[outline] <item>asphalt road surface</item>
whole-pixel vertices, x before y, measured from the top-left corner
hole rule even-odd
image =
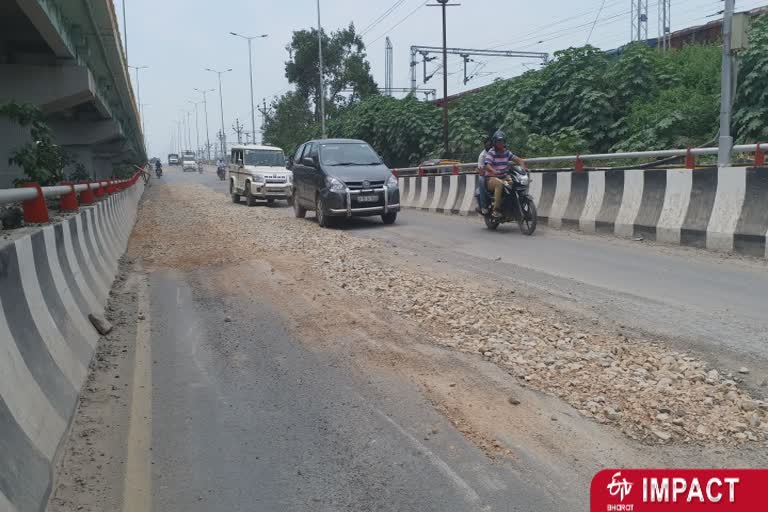
[[[522,406],[498,420],[491,407],[508,406],[506,394],[494,395],[474,379],[503,383],[510,379],[492,364],[437,350],[420,353],[418,358],[450,361],[436,370],[416,369],[411,380],[377,369],[361,371],[354,340],[332,340],[332,349],[318,350],[308,346],[268,285],[282,282],[268,271],[236,262],[219,272],[214,267],[147,268],[144,298],[139,292],[138,311],[147,311],[146,354],[138,340],[130,425],[126,447],[104,448],[127,454],[125,483],[108,492],[124,494],[123,510],[193,511],[544,511],[586,509],[590,475],[606,466],[712,465],[724,455],[718,449],[649,449],[583,417],[561,402],[522,388],[500,386],[524,398]],[[410,258],[495,279],[532,297],[621,331],[646,333],[689,348],[726,367],[750,366],[754,378],[765,376],[768,326],[763,309],[768,302],[768,278],[764,263],[541,229],[534,237],[524,237],[512,226],[488,233],[479,220],[405,211],[394,228],[382,229],[380,220],[352,220],[337,229],[391,242]],[[484,418],[492,431],[500,421],[512,425],[501,438],[510,449],[508,457],[489,456],[485,440],[471,434],[450,409],[436,407],[432,385],[454,388],[457,381],[470,390],[455,407]],[[202,176],[170,168],[156,185],[200,183],[226,195],[227,187],[209,168]],[[756,464],[748,459],[728,458],[738,466]],[[163,187],[153,185],[147,196],[162,194]],[[291,217],[292,209],[281,207],[280,213]],[[151,441],[151,456],[141,447]]]

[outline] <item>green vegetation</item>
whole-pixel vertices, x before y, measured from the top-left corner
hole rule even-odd
[[[509,80],[500,80],[451,104],[450,157],[471,161],[476,157],[481,137],[501,127],[508,133],[512,148],[526,156],[642,150],[702,145],[715,139],[718,132],[721,54],[720,46],[692,45],[679,50],[663,53],[642,44],[632,44],[617,55],[609,55],[594,47],[571,48],[556,53],[553,61],[543,68]],[[343,102],[332,89],[328,123],[328,136],[360,138],[370,142],[391,166],[406,166],[440,155],[443,124],[439,107],[410,98],[399,100],[374,94],[367,79],[360,81],[363,74],[357,74],[356,94]],[[749,143],[768,140],[768,22],[768,16],[754,21],[750,36],[751,48],[741,55],[734,124],[738,142]],[[292,78],[293,61],[287,64],[289,81],[297,85],[297,92],[287,94],[275,102],[269,113],[265,139],[290,151],[309,138],[320,134],[311,106],[312,92]],[[362,43],[356,41],[351,54],[357,59],[365,55]],[[308,60],[303,65],[310,69],[315,69]],[[298,39],[294,36],[294,55]]]
[[[9,160],[9,165],[16,165],[23,170],[25,177],[17,182],[36,182],[43,186],[52,185],[64,180],[64,168],[75,162],[69,154],[53,142],[52,131],[42,119],[42,114],[36,106],[29,104],[18,104],[13,102],[0,105],[0,117],[5,117],[25,128],[28,128],[31,141],[12,151]]]

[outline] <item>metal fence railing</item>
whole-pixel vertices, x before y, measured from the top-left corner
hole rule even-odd
[[[696,148],[635,152],[575,155],[527,158],[526,162],[532,167],[531,172],[542,172],[553,169],[541,168],[532,168],[537,164],[553,164],[562,163],[569,164],[571,170],[580,171],[586,170],[585,162],[627,160],[655,158],[672,158],[679,157],[685,159],[684,167],[688,169],[696,169],[696,158],[700,156],[718,155],[718,147],[713,148]],[[399,177],[420,176],[472,174],[476,173],[478,163],[465,163],[467,164],[428,166],[393,169],[393,173]],[[768,150],[768,143],[747,145],[736,145],[733,149],[733,154],[754,154],[753,162],[755,166],[765,166],[765,155]]]
[[[41,223],[48,222],[50,218],[46,199],[59,198],[59,212],[77,212],[81,205],[90,205],[102,198],[122,191],[134,185],[144,175],[149,175],[145,169],[137,168],[137,172],[131,178],[123,179],[97,180],[84,183],[62,183],[58,185],[42,187],[36,183],[25,183],[18,188],[8,189],[0,189],[0,205],[21,203],[25,223]]]

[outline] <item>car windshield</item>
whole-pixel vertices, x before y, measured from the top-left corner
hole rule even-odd
[[[339,144],[328,143],[324,144],[320,144],[320,150],[319,155],[321,163],[329,166],[360,165],[382,165],[381,159],[378,156],[368,144],[360,143],[341,143]]]
[[[245,150],[244,155],[245,160],[244,165],[255,166],[280,167],[285,167],[285,158],[282,151],[268,150]]]

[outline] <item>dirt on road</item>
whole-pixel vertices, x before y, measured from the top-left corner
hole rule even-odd
[[[129,251],[130,256],[143,258],[145,264],[183,268],[218,267],[227,286],[249,280],[250,276],[234,276],[226,271],[233,265],[254,262],[269,262],[287,281],[278,290],[289,298],[302,294],[323,303],[323,317],[328,317],[328,308],[348,314],[332,322],[334,329],[369,311],[407,322],[419,329],[414,334],[388,333],[403,348],[412,339],[448,348],[494,364],[509,374],[511,382],[557,397],[574,407],[582,416],[617,428],[630,438],[655,445],[673,443],[728,446],[754,443],[764,446],[768,437],[768,405],[762,396],[751,396],[740,383],[740,376],[708,366],[707,362],[667,348],[664,344],[586,327],[530,299],[517,298],[513,290],[505,290],[463,274],[438,275],[418,265],[403,263],[397,247],[335,230],[322,230],[311,220],[292,219],[279,209],[265,207],[249,208],[227,202],[220,194],[199,185],[173,186],[145,201]],[[311,323],[310,334],[322,328],[323,322]]]

